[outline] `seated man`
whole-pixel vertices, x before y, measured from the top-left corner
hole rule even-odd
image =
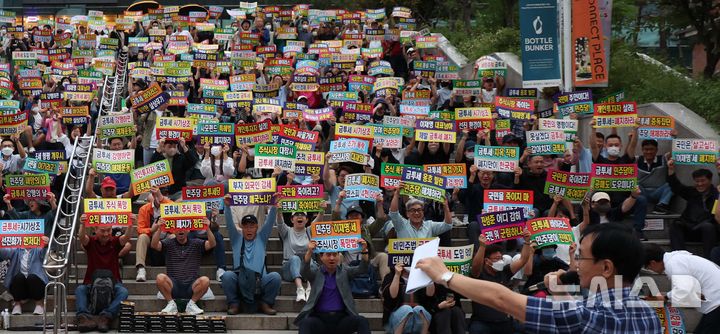
[[[245,313],[254,313],[258,310],[268,315],[274,315],[278,312],[272,308],[280,288],[281,278],[277,272],[268,273],[265,268],[266,246],[270,235],[278,217],[277,208],[272,206],[267,215],[267,219],[258,232],[258,221],[255,215],[245,215],[240,221],[242,228],[238,230],[234,222],[232,210],[225,210],[225,218],[233,253],[233,270],[225,272],[222,277],[222,287],[227,297],[228,309],[227,313],[231,315],[240,313],[240,302],[243,302],[243,309]],[[225,207],[230,208],[230,195],[225,195]]]
[[[650,201],[656,204],[653,210],[653,214],[669,214],[670,204],[673,194],[667,181],[667,162],[665,156],[661,155],[657,155],[658,149],[658,142],[653,139],[642,140],[641,146],[642,150],[642,155],[637,158],[638,172],[638,183],[645,197]]]
[[[409,200],[405,203],[408,219],[406,219],[398,212],[400,199],[400,191],[395,191],[392,198],[388,215],[391,220],[396,232],[398,238],[430,238],[435,237],[452,229],[452,213],[450,210],[447,197],[443,203],[444,222],[424,220],[424,209],[425,203],[421,200],[413,198]],[[400,187],[403,186],[401,181]]]
[[[96,329],[101,332],[107,332],[112,319],[118,315],[120,303],[128,298],[128,291],[121,283],[118,258],[120,252],[130,239],[133,226],[128,227],[125,233],[119,237],[111,235],[112,227],[108,226],[96,227],[94,236],[88,236],[85,230],[84,223],[87,218],[83,213],[80,224],[79,233],[81,244],[87,255],[88,266],[82,285],[78,285],[75,291],[76,301],[76,312],[78,331],[83,332],[92,331]],[[99,310],[90,310],[88,301],[92,287],[93,278],[101,272],[111,272],[113,283],[113,299],[105,309]],[[92,315],[100,315],[95,320]]]
[[[195,304],[209,289],[209,278],[205,276],[199,277],[199,267],[204,251],[212,249],[215,245],[215,240],[212,233],[208,233],[208,240],[194,239],[189,239],[186,230],[175,230],[175,238],[167,238],[160,241],[160,230],[165,221],[161,218],[153,226],[151,245],[153,249],[164,252],[167,269],[167,274],[158,274],[156,280],[157,287],[168,303],[161,313],[176,314],[178,310],[175,299],[189,299],[184,313],[195,315],[205,312]],[[203,224],[209,227],[209,221],[205,218]]]
[[[711,211],[718,196],[719,192],[712,184],[713,173],[707,169],[698,169],[692,172],[694,186],[687,186],[681,183],[675,173],[675,164],[674,160],[669,160],[667,165],[668,169],[668,182],[674,194],[686,200],[686,206],[679,220],[673,222],[670,229],[671,250],[685,250],[685,238],[703,241],[703,254],[704,258],[710,258],[712,248],[717,245],[718,235],[717,222]]]
[[[362,239],[357,240],[362,246],[362,260],[358,266],[346,267],[342,265],[337,252],[324,252],[319,255],[321,267],[310,264],[317,244],[316,240],[310,241],[307,251],[304,256],[301,272],[302,276],[310,281],[312,286],[310,297],[293,323],[299,327],[299,334],[334,334],[347,333],[370,334],[369,321],[357,313],[350,287],[350,280],[357,275],[365,273],[368,267],[368,254],[367,243]]]
[[[164,265],[164,258],[161,253],[150,247],[150,243],[152,236],[152,227],[156,221],[161,218],[159,209],[161,204],[174,203],[169,198],[165,197],[157,187],[152,187],[147,197],[147,203],[140,207],[137,216],[137,229],[138,235],[136,247],[136,265],[137,271],[136,282],[144,282],[146,279],[146,271],[145,267],[150,261],[149,265],[158,266]],[[166,232],[161,232],[160,239],[165,239],[169,234]]]

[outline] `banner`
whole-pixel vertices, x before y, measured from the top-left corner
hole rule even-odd
[[[593,113],[594,109],[592,91],[590,90],[581,90],[583,91],[578,91],[563,93],[557,96],[557,102],[554,106],[554,111],[559,117],[563,118],[574,113],[580,115],[588,115]]]
[[[169,93],[163,92],[157,82],[154,82],[150,87],[145,90],[134,96],[130,100],[131,106],[140,113],[144,113],[148,112],[153,111],[163,104],[169,102],[170,98]]]
[[[487,244],[492,244],[508,240],[513,240],[522,237],[525,226],[525,214],[523,208],[516,208],[514,209],[485,213],[477,216],[477,220],[480,224],[481,232],[487,238]]]
[[[484,189],[483,213],[503,211],[511,209],[520,208],[524,209],[525,216],[529,216],[530,212],[533,210],[534,194],[532,190],[512,190],[490,189]]]
[[[397,238],[388,240],[388,264],[392,269],[396,263],[402,263],[404,267],[410,267],[414,251],[418,247],[434,239],[435,238]]]
[[[328,163],[353,162],[361,165],[365,165],[369,162],[369,157],[368,153],[369,149],[369,141],[355,138],[342,138],[340,139],[331,141],[328,158]]]
[[[209,186],[187,186],[182,188],[182,200],[185,202],[205,202],[207,211],[208,210],[216,209],[221,211],[224,207],[225,186],[221,184]]]
[[[230,179],[228,182],[228,192],[231,196],[231,206],[269,205],[273,204],[273,196],[276,191],[276,182],[275,178],[264,178],[262,179]]]
[[[610,191],[633,191],[638,184],[637,181],[637,164],[598,164],[592,163],[591,184],[591,188],[595,191],[609,192]]]
[[[235,137],[237,146],[247,145],[252,146],[261,143],[266,143],[272,141],[272,131],[270,119],[265,121],[256,123],[238,123],[235,127]]]
[[[153,187],[165,187],[174,184],[174,180],[171,171],[169,160],[165,159],[133,170],[131,174],[131,182],[134,195],[138,195],[147,192]]]
[[[638,139],[641,140],[647,139],[662,140],[673,140],[673,131],[675,127],[674,117],[670,116],[638,116]]]
[[[182,140],[189,141],[192,139],[193,131],[195,127],[195,120],[191,118],[171,117],[158,117],[156,120],[155,129],[156,135],[158,139],[175,140]]]
[[[559,44],[558,11],[556,0],[521,0],[519,5],[520,13],[520,30],[523,88],[537,88],[561,86],[560,48]]]
[[[400,190],[400,195],[407,195],[424,198],[443,203],[446,199],[445,194],[445,189],[446,181],[444,177],[424,172],[421,170],[409,168],[403,168],[402,173],[401,180],[403,184]]]
[[[33,158],[27,157],[24,164],[23,169],[24,172],[39,173],[45,173],[51,175],[58,175],[60,171],[59,163],[57,162],[40,160]]]
[[[315,240],[317,244],[316,252],[338,252],[359,250],[361,246],[358,241],[361,237],[361,224],[360,220],[346,220],[342,221],[318,222],[313,222],[310,229],[311,235],[311,240]]]
[[[28,123],[28,113],[23,111],[17,113],[0,115],[0,135],[8,136],[21,133],[26,127]]]
[[[452,272],[466,276],[470,276],[472,259],[474,254],[474,244],[452,247],[438,247],[438,255],[443,261],[448,269]]]
[[[44,236],[45,228],[45,223],[43,219],[28,219],[24,220],[4,220],[0,221],[0,248],[22,248],[26,249],[33,248],[43,248],[45,245],[42,238]]]
[[[346,200],[364,200],[374,202],[378,195],[382,195],[382,192],[379,187],[380,182],[379,180],[379,176],[367,173],[357,173],[355,174],[350,174],[345,176],[345,185],[343,189],[346,193]]]
[[[591,180],[590,173],[577,173],[554,170],[548,170],[545,184],[544,193],[551,196],[554,195],[559,195],[571,201],[582,201],[590,187]]]
[[[315,109],[307,109],[303,110],[303,118],[307,121],[312,121],[317,122],[331,120],[335,120],[335,115],[331,107],[325,107],[327,108]]]
[[[528,220],[527,223],[527,228],[531,235],[531,239],[537,242],[536,250],[547,246],[562,244],[569,245],[575,242],[571,226],[568,218],[545,217]]]
[[[578,128],[578,119],[566,119],[544,118],[538,119],[538,130],[546,130],[561,131],[564,133],[566,142],[573,142],[575,138]]]
[[[495,99],[496,111],[499,117],[501,118],[517,120],[530,120],[532,114],[535,110],[535,99],[516,99],[496,96]]]
[[[446,181],[445,188],[448,189],[453,189],[458,188],[463,189],[467,188],[467,165],[463,163],[454,163],[452,164],[431,164],[423,166],[424,171],[432,174],[444,177]]]
[[[684,321],[681,313],[678,308],[673,307],[669,306],[658,308],[654,308],[656,312],[661,325],[663,329],[662,334],[683,334],[687,333],[685,327]]]
[[[672,143],[672,158],[676,164],[690,165],[705,164],[712,164],[716,163],[718,156],[718,145],[717,140],[703,139],[674,139]]]
[[[50,192],[50,179],[48,174],[43,173],[41,174],[30,174],[8,175],[5,176],[5,180],[6,194],[10,195],[11,198],[17,200],[45,200]]]
[[[164,203],[160,204],[160,217],[165,220],[165,224],[161,225],[161,231],[174,232],[180,230],[204,230],[210,227],[203,222],[207,218],[206,209],[206,204],[203,202],[178,202],[176,203]]]
[[[65,173],[68,169],[68,162],[69,158],[66,156],[67,152],[63,149],[58,150],[49,150],[37,151],[30,153],[28,153],[28,157],[35,158],[35,159],[59,163],[59,173]]]
[[[519,167],[520,147],[494,146],[488,146],[476,145],[474,152],[474,163],[478,168],[480,170],[484,170],[502,172],[514,172],[517,167]]]
[[[619,102],[617,103],[612,103],[596,104],[594,107],[594,114],[593,118],[596,120],[595,128],[608,128],[629,127],[633,127],[636,125],[637,113],[637,107],[635,102]]]
[[[294,146],[297,150],[310,151],[314,151],[319,138],[319,133],[311,130],[303,130],[292,126],[281,124],[279,132],[277,134],[273,134],[273,141],[277,144]]]
[[[281,210],[284,212],[324,212],[326,209],[321,206],[324,201],[324,186],[321,184],[311,184],[309,185],[298,185],[278,186],[277,188],[282,197],[280,200]]]
[[[470,107],[468,108],[455,108],[455,120],[458,131],[466,129],[472,130],[481,129],[494,129],[494,124],[492,116],[492,109],[485,107]]]
[[[597,1],[591,0],[572,0],[572,45],[569,47],[572,52],[573,76],[573,85],[577,87],[586,87],[590,86],[601,87],[606,87],[608,83],[608,77],[609,69],[605,52],[602,22],[602,15],[600,7]]]
[[[87,227],[108,226],[128,226],[132,223],[131,218],[132,212],[131,199],[101,198],[84,198],[84,212],[87,217],[83,224]]]
[[[450,143],[456,143],[455,122],[451,121],[424,119],[418,119],[416,122],[415,139],[418,141]]]
[[[134,169],[135,157],[135,149],[119,150],[111,150],[99,149],[95,148],[93,155],[92,168],[95,169],[97,173],[104,174],[125,174],[129,173]]]
[[[382,145],[383,148],[398,149],[402,148],[403,127],[397,126],[393,126],[381,124],[369,123],[367,124],[374,128],[373,146]]]
[[[531,149],[531,154],[536,155],[563,155],[566,149],[565,140],[565,133],[561,131],[534,130],[526,132],[527,147]]]
[[[294,146],[273,144],[258,144],[255,148],[255,157],[254,164],[255,168],[264,169],[273,169],[277,166],[285,171],[294,172],[295,168],[296,149]]]
[[[349,124],[345,124],[337,123],[335,129],[335,138],[358,138],[368,140],[372,140],[375,129],[371,127],[364,125]]]
[[[319,176],[323,174],[324,166],[325,154],[324,152],[306,151],[297,151],[295,163],[295,175],[317,175]]]
[[[101,139],[108,139],[118,137],[125,137],[134,136],[136,131],[136,125],[132,114],[124,114],[120,115],[115,115],[99,116],[98,132]]]

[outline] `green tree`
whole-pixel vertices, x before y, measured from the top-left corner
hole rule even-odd
[[[705,78],[711,79],[715,72],[716,66],[720,60],[720,20],[720,3],[716,0],[662,0],[661,4],[669,10],[668,13],[677,13],[677,15],[669,15],[667,19],[672,20],[680,19],[674,24],[681,25],[684,23],[691,26],[697,33],[697,39],[704,47],[706,54],[706,64],[703,73]]]

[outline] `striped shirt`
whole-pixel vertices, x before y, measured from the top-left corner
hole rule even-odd
[[[183,246],[174,238],[167,238],[162,241],[162,249],[165,254],[165,260],[167,268],[167,275],[174,280],[180,282],[194,282],[199,276],[199,270],[200,264],[204,251],[205,240],[193,238],[188,240]]]

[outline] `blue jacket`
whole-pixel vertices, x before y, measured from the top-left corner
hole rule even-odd
[[[12,281],[12,280],[17,274],[21,272],[21,264],[22,254],[24,250],[19,248],[12,249],[4,248],[0,250],[0,260],[10,259],[9,267],[4,280],[4,285],[8,290]],[[43,261],[47,248],[35,248],[30,250],[30,259],[29,257],[30,267],[28,273],[38,276],[46,285],[48,282],[48,278],[43,268]]]
[[[244,267],[258,273],[265,274],[264,268],[266,253],[266,246],[273,227],[276,223],[276,207],[272,206],[269,211],[265,222],[256,235],[255,239],[251,240],[244,240],[245,246],[244,263]],[[244,237],[237,228],[233,219],[232,210],[226,207],[225,214],[225,218],[233,253],[233,269],[238,270],[241,263],[241,250]]]

